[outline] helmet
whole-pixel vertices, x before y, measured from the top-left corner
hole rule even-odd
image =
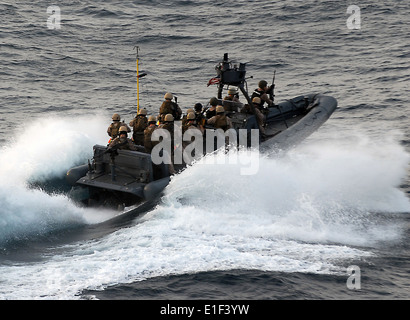
[[[209,104],[213,106],[216,106],[218,103],[218,99],[215,97],[214,97],[210,99]]]
[[[152,115],[148,117],[148,122],[156,122],[156,117],[153,115]]]
[[[114,115],[113,113],[112,120],[115,121],[120,121],[120,115],[116,113]]]
[[[127,134],[128,136],[128,130],[126,126],[121,126],[119,129],[119,134],[123,133],[123,132]]]
[[[144,107],[144,109],[140,109],[138,113],[138,115],[147,115],[147,111]]]
[[[260,104],[261,103],[261,99],[258,97],[254,97],[252,100],[252,102],[256,104]]]
[[[267,81],[263,80],[261,80],[260,82],[259,80],[258,87],[262,89],[266,87],[267,87]]]
[[[187,115],[187,120],[195,120],[196,116],[195,118],[195,113],[193,112],[189,112]]]
[[[174,121],[174,118],[172,114],[166,114],[165,118],[164,119],[165,122],[170,122]]]
[[[169,92],[167,92],[164,97],[164,99],[167,99],[172,100],[173,98],[173,94]]]
[[[200,112],[203,108],[202,104],[200,103],[196,103],[194,107],[195,111]]]
[[[216,109],[216,113],[221,113],[225,112],[225,110],[223,106],[217,106]]]
[[[228,90],[228,94],[231,95],[232,94],[233,95],[237,93],[237,89],[234,87],[230,87]]]

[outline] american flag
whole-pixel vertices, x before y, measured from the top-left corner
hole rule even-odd
[[[215,84],[219,84],[220,82],[220,78],[219,76],[217,77],[211,78],[208,82],[207,86],[213,85]]]

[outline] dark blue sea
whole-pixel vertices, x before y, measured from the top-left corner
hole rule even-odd
[[[48,1],[6,1],[0,4],[0,300],[177,300],[181,303],[194,300],[252,301],[259,300],[392,300],[410,298],[410,107],[410,1],[224,1]],[[139,47],[138,71],[148,73],[139,83],[139,105],[156,115],[167,90],[175,95],[184,112],[198,102],[204,105],[216,94],[216,85],[207,86],[208,80],[215,76],[215,66],[227,52],[231,60],[246,63],[249,90],[253,90],[261,78],[271,82],[275,71],[275,102],[314,92],[337,98],[338,107],[326,123],[301,144],[280,156],[260,157],[258,173],[249,176],[238,175],[235,165],[194,165],[173,178],[161,199],[153,206],[116,219],[116,212],[82,208],[70,200],[64,181],[67,170],[92,158],[92,145],[108,143],[107,128],[114,112],[128,123],[136,114],[136,46]],[[160,303],[151,314],[160,314]]]

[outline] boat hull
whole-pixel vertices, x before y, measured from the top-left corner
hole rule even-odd
[[[141,203],[154,200],[160,196],[170,181],[168,165],[154,165],[150,154],[137,151],[123,150],[118,150],[114,153],[108,153],[107,146],[95,145],[94,150],[93,163],[72,168],[67,173],[67,180],[73,187],[70,193],[73,198],[87,206],[101,206],[124,210],[124,208],[137,205]],[[337,102],[335,98],[320,94],[309,94],[284,101],[266,110],[265,135],[260,137],[259,148],[261,152],[271,151],[276,149],[283,150],[296,146],[318,129],[331,115],[337,107]],[[228,114],[232,120],[234,130],[245,129],[249,132],[253,129],[259,129],[259,125],[254,115],[243,113],[238,108]],[[246,141],[249,147],[251,141]]]
[[[286,150],[299,144],[313,133],[318,130],[321,125],[326,122],[337,107],[337,100],[333,97],[320,94],[314,94],[306,96],[301,96],[279,104],[282,114],[288,113],[291,114],[284,119],[276,114],[267,117],[267,133],[277,133],[273,137],[261,142],[259,150],[263,151],[275,149]],[[282,129],[277,125],[269,126],[269,118],[274,122],[282,122]],[[307,103],[305,114],[302,110]],[[292,114],[292,109],[296,111]],[[296,110],[301,110],[300,113]]]

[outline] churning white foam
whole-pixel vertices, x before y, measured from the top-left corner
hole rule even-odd
[[[373,255],[372,248],[380,242],[398,240],[402,229],[392,221],[378,219],[376,215],[398,212],[410,212],[410,200],[397,188],[406,176],[409,156],[395,139],[373,143],[365,138],[351,142],[310,142],[284,155],[269,158],[261,156],[258,170],[255,175],[240,175],[241,162],[219,165],[220,161],[200,161],[172,179],[159,205],[141,218],[136,219],[133,226],[118,230],[100,239],[65,246],[65,251],[42,262],[10,268],[6,266],[0,266],[1,281],[0,298],[74,298],[83,289],[100,289],[108,285],[143,280],[151,277],[216,270],[249,269],[289,272],[331,273],[344,274],[351,260]],[[224,157],[220,152],[209,157]]]
[[[1,183],[4,185],[20,185],[31,180],[45,180],[66,174],[67,169],[76,164],[81,164],[92,155],[92,146],[97,143],[104,144],[109,140],[106,132],[107,124],[100,116],[95,116],[91,119],[85,116],[73,119],[69,118],[44,117],[35,121],[30,125],[26,126],[22,132],[15,132],[11,134],[13,138],[1,149],[0,158],[1,169],[0,167]]]
[[[85,210],[77,207],[63,194],[48,194],[38,189],[30,189],[29,184],[34,181],[39,182],[58,177],[64,177],[67,170],[76,165],[84,163],[92,156],[92,146],[96,143],[105,144],[107,140],[106,123],[100,116],[93,116],[92,120],[85,117],[71,118],[44,117],[25,127],[22,132],[15,132],[11,134],[12,138],[0,151],[0,244],[11,239],[28,239],[33,235],[45,234],[50,231],[66,227],[73,224],[92,223],[101,221],[101,216],[96,215],[92,210]]]

